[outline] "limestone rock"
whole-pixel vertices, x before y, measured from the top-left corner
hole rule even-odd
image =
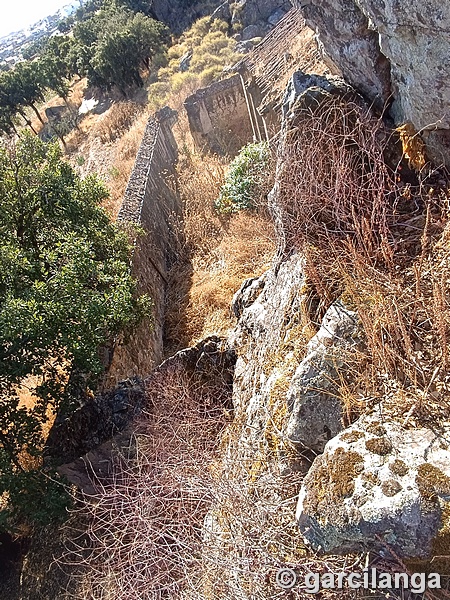
[[[340,69],[347,80],[365,95],[372,99],[378,99],[380,105],[386,100],[391,91],[390,68],[388,60],[381,53],[376,32],[369,30],[367,17],[357,5],[355,0],[312,0],[305,2],[296,2],[301,8],[309,26],[316,30],[327,54]]]
[[[245,54],[251,51],[255,46],[261,42],[261,37],[257,37],[255,38],[243,41],[238,41],[238,42],[235,47],[235,51],[241,53],[241,54]],[[241,35],[238,35],[239,39],[240,39]]]
[[[209,336],[191,347],[183,349],[179,351],[164,361],[153,373],[162,373],[166,370],[174,367],[188,373],[192,376],[197,376],[211,381],[218,380],[222,386],[231,388],[233,379],[233,374],[236,361],[236,355],[234,350],[230,348],[225,340],[217,336]],[[146,385],[151,385],[151,375],[146,381]]]
[[[398,121],[411,121],[417,130],[425,129],[425,138],[432,153],[438,159],[450,159],[450,88],[448,84],[450,77],[450,3],[437,0],[356,0],[368,19],[369,27],[375,29],[378,33],[381,52],[390,61],[393,90],[396,99],[393,112]]]
[[[48,121],[54,122],[58,122],[62,120],[63,116],[68,112],[67,106],[63,105],[48,107],[45,110],[45,115]]]
[[[342,431],[342,419],[343,413],[340,399],[337,393],[338,373],[345,365],[345,356],[358,342],[358,321],[356,313],[347,309],[339,300],[329,308],[324,317],[321,328],[308,344],[306,356],[298,367],[291,381],[287,395],[288,408],[290,415],[285,433],[294,444],[322,453],[326,442]]]
[[[223,2],[212,12],[211,17],[213,19],[220,19],[229,22],[231,21],[231,18],[230,3],[226,0]]]
[[[186,4],[185,0],[151,0],[151,16],[168,24],[173,31],[180,33],[187,28],[197,19],[206,15],[210,15],[214,18],[222,19],[232,24],[239,24],[242,28],[257,24],[259,28],[264,28],[266,33],[276,24],[283,14],[287,12],[292,6],[289,0],[211,0],[207,1],[195,0]]]
[[[244,309],[247,308],[253,304],[264,287],[267,274],[263,274],[261,277],[246,279],[239,290],[235,294],[233,298],[231,307],[234,314],[238,319],[241,316]]]
[[[425,130],[429,151],[439,161],[450,161],[450,89],[448,82],[450,75],[450,4],[435,0],[293,0],[301,8],[308,24],[317,31],[325,52],[341,70],[344,76],[353,86],[381,108],[384,103],[393,98],[392,114],[397,123],[409,121],[419,130]]]
[[[295,108],[302,107],[309,107],[312,105],[318,105],[322,99],[330,95],[337,96],[344,96],[351,95],[353,99],[356,95],[355,90],[344,81],[341,77],[333,76],[325,76],[313,74],[307,74],[297,70],[292,76],[287,84],[286,91],[283,98],[282,113],[286,120],[284,126],[288,126],[288,121]]]
[[[280,403],[286,406],[286,393],[290,379],[299,363],[293,351],[296,345],[303,346],[298,336],[299,322],[304,285],[303,260],[300,255],[294,254],[277,263],[261,278],[247,281],[233,300],[233,309],[239,317],[238,324],[229,337],[229,345],[236,349],[238,356],[234,374],[233,399],[236,415],[242,414],[248,426],[248,436],[243,437],[242,442],[248,449],[249,457],[253,456],[258,445],[258,440],[265,428],[267,420],[267,410],[281,381],[285,390]]]
[[[396,422],[382,420],[376,415],[361,418],[349,428],[328,442],[322,455],[316,458],[302,485],[297,508],[297,520],[303,537],[315,550],[327,553],[347,553],[369,550],[383,552],[388,545],[402,558],[424,558],[430,555],[440,539],[444,509],[450,498],[450,425],[440,433],[425,429],[405,429]]]

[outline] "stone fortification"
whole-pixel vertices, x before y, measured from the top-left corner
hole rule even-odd
[[[118,217],[118,222],[138,226],[143,231],[136,236],[132,260],[132,271],[138,282],[138,293],[147,293],[151,298],[154,306],[152,320],[147,319],[142,322],[126,344],[119,340],[112,352],[112,357],[104,387],[109,388],[114,386],[119,380],[139,374],[145,374],[160,363],[163,357],[163,332],[165,296],[167,284],[167,271],[173,256],[173,240],[171,224],[181,208],[176,190],[175,167],[177,156],[177,147],[171,128],[176,118],[174,111],[166,108],[149,120]]]

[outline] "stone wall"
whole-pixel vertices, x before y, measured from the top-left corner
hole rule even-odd
[[[145,233],[137,236],[132,257],[132,271],[138,282],[138,293],[148,293],[154,304],[152,323],[149,319],[144,320],[126,344],[120,339],[113,350],[109,369],[104,381],[103,388],[113,388],[120,380],[140,374],[146,374],[161,362],[163,357],[163,335],[165,295],[167,283],[167,271],[171,259],[172,235],[171,221],[180,211],[179,197],[176,190],[175,165],[177,158],[177,147],[171,128],[176,119],[176,113],[167,108],[159,112],[156,118],[151,118],[148,122],[118,217],[118,222],[135,224],[142,228]]]
[[[222,155],[227,154],[234,156],[243,145],[252,141],[254,136],[240,75],[236,74],[229,78],[216,82],[205,88],[200,89],[186,99],[184,105],[187,112],[191,133],[198,149],[202,151],[210,151]]]

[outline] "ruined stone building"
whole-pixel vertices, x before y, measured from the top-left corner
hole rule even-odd
[[[293,72],[300,70],[306,73],[324,74],[338,71],[329,60],[326,64],[323,60],[313,31],[306,24],[300,10],[295,8],[290,10],[261,42],[230,70],[230,76],[196,92],[187,98],[185,103],[192,135],[198,149],[223,154],[235,155],[243,145],[252,141],[270,140],[279,130],[281,121],[281,106],[287,83]]]

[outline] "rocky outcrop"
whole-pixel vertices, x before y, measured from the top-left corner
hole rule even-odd
[[[331,96],[340,97],[346,97],[350,99],[355,100],[357,96],[355,90],[344,81],[341,77],[329,75],[325,76],[305,73],[301,71],[296,71],[292,75],[287,85],[282,104],[282,114],[285,119],[283,130],[284,134],[290,125],[289,121],[294,117],[297,110],[302,109],[315,108],[325,99]]]
[[[116,388],[86,401],[84,405],[67,418],[57,420],[50,431],[46,446],[46,457],[55,464],[69,463],[96,448],[125,429],[145,403],[145,391],[143,381],[138,378],[120,382]]]
[[[236,0],[216,0],[187,2],[183,0],[151,0],[151,13],[153,17],[169,25],[176,33],[180,33],[193,22],[197,19],[208,14],[212,14],[213,18],[217,18],[227,21],[242,32],[244,39],[249,39],[248,35],[251,30],[251,37],[262,37],[274,26],[291,7],[290,0]],[[248,27],[253,28],[244,35],[244,30]]]
[[[304,480],[298,503],[297,518],[302,535],[315,550],[327,553],[345,553],[371,550],[385,553],[390,547],[399,557],[420,558],[428,557],[433,549],[435,554],[441,554],[450,498],[450,427],[440,432],[423,429],[404,429],[400,424],[374,416],[363,417],[328,443],[323,454],[316,459]]]
[[[386,57],[381,53],[378,41],[377,32],[369,29],[367,17],[353,0],[326,0],[321,3],[312,0],[308,2],[298,2],[308,24],[319,33],[319,37],[326,53],[341,70],[345,78],[357,89],[371,99],[375,99],[381,107],[391,93],[390,65]]]
[[[394,100],[391,112],[397,123],[408,121],[418,130],[423,131],[431,154],[440,162],[449,160],[450,148],[450,89],[448,85],[450,74],[450,5],[436,0],[339,0],[295,0],[297,5],[301,8],[309,25],[317,31],[326,53],[338,65],[346,79],[358,90],[380,106],[389,101]]]
[[[290,11],[291,5],[288,0],[239,0],[230,4],[231,20],[232,25],[239,25],[241,29],[242,40],[258,37],[264,37],[270,30],[274,26],[279,22],[286,12]]]
[[[341,302],[336,302],[326,312],[320,329],[307,345],[305,357],[297,368],[287,391],[287,404],[290,415],[287,423],[286,434],[289,440],[301,449],[305,448],[317,452],[322,452],[327,442],[342,430],[343,411],[339,393],[339,379],[345,371],[345,360],[358,343],[358,321],[356,313],[347,309]]]
[[[229,343],[238,353],[234,379],[233,400],[237,414],[245,413],[247,432],[253,432],[255,440],[243,439],[243,443],[253,448],[258,447],[260,433],[269,430],[267,419],[268,415],[278,423],[278,437],[283,440],[277,450],[279,461],[284,462],[286,444],[300,454],[306,451],[322,452],[326,442],[343,429],[343,412],[338,392],[340,383],[345,374],[348,357],[360,342],[357,315],[337,301],[327,310],[317,334],[307,314],[311,301],[311,293],[303,273],[303,259],[299,254],[294,254],[278,261],[272,269],[259,278],[247,280],[233,299],[232,309],[239,320],[236,328],[230,337]]]

